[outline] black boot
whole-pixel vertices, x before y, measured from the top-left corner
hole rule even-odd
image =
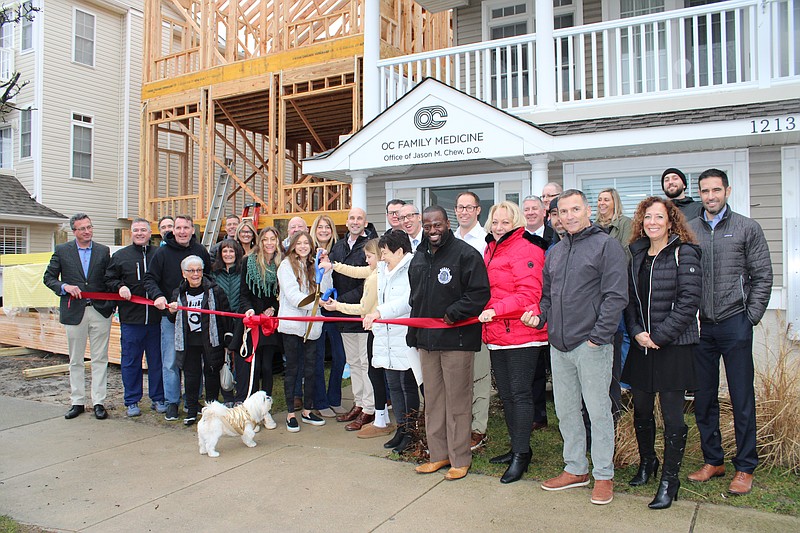
[[[526,453],[512,453],[512,457],[508,468],[501,478],[501,483],[508,484],[520,480],[525,472],[527,471],[532,457],[532,451],[530,450]]]
[[[405,452],[409,448],[410,448],[413,442],[412,436],[404,433],[402,438],[399,444],[392,450],[394,453],[401,454]]]
[[[494,457],[489,460],[489,463],[494,464],[510,464],[512,460],[513,453],[510,449],[507,453]]]
[[[665,444],[664,459],[661,480],[654,499],[648,506],[651,509],[665,509],[670,507],[673,500],[678,500],[678,491],[680,487],[679,474],[686,443],[688,427],[684,426],[679,428],[665,428]]]
[[[384,448],[389,449],[394,448],[398,446],[402,440],[405,434],[402,427],[398,427],[393,437],[383,445]]]
[[[656,427],[654,419],[634,419],[634,425],[640,457],[640,465],[636,474],[629,482],[629,486],[640,486],[648,483],[651,476],[656,476],[659,468],[659,462],[656,456],[654,447]]]

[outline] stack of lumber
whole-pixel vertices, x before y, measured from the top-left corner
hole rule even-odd
[[[21,312],[7,315],[0,308],[0,344],[21,347],[48,352],[67,355],[68,351],[67,341],[64,326],[58,322],[57,314],[49,312]],[[119,324],[115,319],[112,324],[108,350],[109,362],[116,364],[120,364],[120,329]],[[90,359],[89,343],[87,343],[85,358]]]

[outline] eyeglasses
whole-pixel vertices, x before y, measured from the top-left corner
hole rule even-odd
[[[391,217],[395,217],[399,218],[399,210],[397,211],[387,211],[387,215]]]
[[[458,212],[466,212],[464,211],[471,213],[475,211],[480,206],[472,205],[457,205],[454,209]]]
[[[185,269],[184,272],[188,274],[201,274],[203,273],[203,269]]]
[[[413,217],[418,216],[419,216],[419,213],[411,213],[411,214],[400,216],[398,216],[398,219],[402,222],[406,221],[407,220],[411,220]]]
[[[93,229],[93,225],[89,225],[82,227],[78,228],[74,228],[73,231],[79,232],[83,232],[88,231]]]

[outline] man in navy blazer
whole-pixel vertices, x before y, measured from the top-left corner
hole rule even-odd
[[[70,227],[76,239],[57,246],[43,277],[44,284],[60,296],[60,321],[65,327],[69,349],[70,389],[71,408],[64,418],[72,419],[84,412],[85,398],[84,356],[88,339],[90,343],[92,379],[92,402],[96,419],[104,419],[108,416],[104,406],[107,387],[108,346],[112,315],[115,305],[110,301],[93,301],[82,297],[82,292],[106,292],[104,277],[110,258],[109,248],[93,241],[93,226],[88,214],[78,213],[70,217]]]

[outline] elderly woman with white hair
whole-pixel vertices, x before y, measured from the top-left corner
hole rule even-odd
[[[183,423],[188,426],[196,422],[199,409],[199,392],[201,384],[201,376],[205,378],[206,402],[217,400],[220,392],[220,379],[219,372],[224,361],[224,349],[232,337],[232,323],[228,317],[179,309],[178,307],[231,312],[228,299],[221,287],[203,275],[204,263],[200,256],[192,255],[185,258],[181,263],[181,269],[184,280],[174,292],[169,307],[176,323],[175,332],[175,344],[177,365],[184,371],[186,416]]]

